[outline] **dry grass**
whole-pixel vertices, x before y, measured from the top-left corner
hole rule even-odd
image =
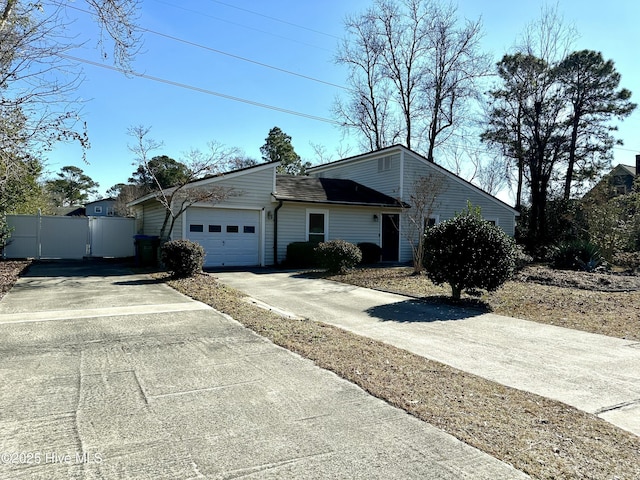
[[[640,438],[622,430],[596,417],[561,403],[495,383],[410,353],[406,351],[317,322],[286,319],[242,301],[242,293],[216,282],[212,276],[200,275],[189,279],[168,280],[169,285],[186,294],[228,314],[246,326],[286,348],[314,361],[321,367],[331,370],[376,396],[450,433],[463,441],[504,461],[538,479],[640,479]]]
[[[480,298],[481,306],[494,313],[595,333],[626,339],[640,340],[640,291],[608,291],[586,290],[589,285],[583,285],[584,288],[572,288],[538,283],[531,281],[513,280],[508,282],[496,292],[486,293]],[[412,269],[407,267],[373,268],[357,269],[347,274],[327,277],[334,280],[370,288],[374,288],[412,296],[440,299],[450,294],[450,288],[435,286],[423,275],[412,275]],[[539,269],[534,270],[537,277],[541,277],[540,271],[546,275],[540,281],[554,283],[571,284],[570,280],[580,284],[580,277],[588,274],[577,272],[564,272],[556,273]],[[610,276],[612,282],[617,281],[628,286],[629,278]],[[467,302],[478,303],[476,299],[468,296],[464,296]],[[640,281],[640,277],[630,277],[636,285]],[[519,278],[526,279],[532,275],[523,274]],[[601,287],[611,289],[613,285],[604,285]]]

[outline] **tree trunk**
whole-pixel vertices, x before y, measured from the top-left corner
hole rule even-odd
[[[568,201],[570,197],[572,179],[575,165],[576,157],[577,140],[579,124],[579,118],[581,114],[578,109],[574,114],[569,151],[569,157],[567,170],[564,189],[564,200]]]
[[[461,296],[462,288],[456,285],[451,284],[452,294],[452,299],[455,300],[460,300],[461,298]]]

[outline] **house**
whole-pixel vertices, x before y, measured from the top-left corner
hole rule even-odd
[[[384,261],[411,261],[411,247],[402,232],[407,228],[406,212],[414,179],[435,173],[442,187],[433,214],[433,223],[445,220],[466,209],[468,202],[481,207],[483,215],[510,234],[514,235],[516,210],[445,169],[430,162],[416,153],[402,146],[394,146],[377,151],[313,167],[309,171],[309,177],[295,177],[275,174],[279,162],[266,163],[203,179],[192,183],[190,187],[220,186],[229,190],[229,195],[222,201],[214,205],[204,203],[194,204],[176,220],[171,239],[188,239],[199,242],[206,250],[205,266],[263,266],[281,262],[285,259],[287,244],[299,241],[323,241],[340,238],[353,243],[372,242],[382,246]],[[165,210],[152,194],[128,203],[136,216],[138,234],[159,235]]]
[[[636,166],[631,166],[620,164],[613,169],[609,175],[616,195],[623,195],[631,192],[633,187],[634,180],[640,169],[640,155],[636,155]]]
[[[468,203],[480,207],[483,217],[487,220],[499,226],[508,234],[513,236],[515,232],[516,217],[518,213],[515,209],[437,164],[431,162],[417,153],[398,145],[373,152],[313,167],[307,171],[313,177],[350,178],[366,185],[382,193],[410,204],[416,179],[430,177],[437,181],[439,190],[431,215],[431,223],[437,223],[453,217],[459,212],[466,210]],[[379,238],[383,248],[383,260],[407,262],[412,259],[412,250],[408,236],[402,233],[409,230],[409,220],[406,215],[399,215],[394,212],[381,210],[381,229]],[[385,248],[385,243],[394,245],[392,249]]]
[[[98,200],[85,204],[85,211],[87,216],[116,216],[115,210],[116,200],[115,198],[106,198]]]
[[[584,195],[583,199],[601,199],[601,195],[605,194],[605,198],[610,198],[613,196],[624,195],[632,192],[634,181],[640,170],[640,155],[636,155],[635,160],[635,166],[619,164],[611,170],[611,172],[602,179],[590,190]]]

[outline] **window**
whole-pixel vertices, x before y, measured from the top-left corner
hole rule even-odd
[[[239,233],[239,227],[236,225],[227,225],[226,230],[227,233]]]
[[[626,186],[622,185],[623,186],[616,186],[616,194],[619,195],[623,195],[627,193],[626,190]]]
[[[424,228],[425,232],[428,228],[435,226],[438,222],[438,221],[437,217],[430,217],[424,219]]]
[[[114,207],[107,207],[106,212],[107,216],[114,216],[115,214],[115,212]]]
[[[492,225],[498,226],[498,219],[496,218],[492,218],[490,219],[485,219],[486,221]]]
[[[326,233],[325,222],[325,213],[313,212],[308,213],[308,241],[317,243],[324,242]]]
[[[189,229],[190,232],[202,232],[204,231],[203,226],[202,224],[190,224]]]
[[[94,213],[99,214],[103,213],[102,212],[102,206],[94,206]]]
[[[391,169],[391,157],[389,156],[378,159],[378,172],[380,172],[387,171]]]
[[[255,226],[244,226],[243,228],[243,232],[245,233],[254,234],[255,232]]]
[[[211,233],[220,233],[222,230],[221,225],[209,225],[208,227],[208,231]]]

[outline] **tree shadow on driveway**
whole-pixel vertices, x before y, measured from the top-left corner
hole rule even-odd
[[[443,296],[435,296],[418,299],[411,299],[395,303],[375,306],[364,311],[370,316],[385,321],[390,321],[402,323],[448,321],[459,320],[481,315],[491,311],[490,307],[483,302],[476,300],[464,300],[453,303],[449,297]]]

